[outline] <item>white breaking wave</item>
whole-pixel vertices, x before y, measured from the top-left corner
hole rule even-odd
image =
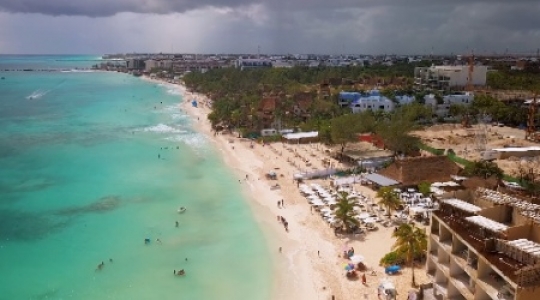
[[[184,144],[199,152],[196,152],[202,154],[201,150],[207,150],[208,148],[208,142],[206,138],[202,135],[198,133],[189,133],[191,134],[178,135],[165,138],[167,140],[175,142],[180,142]]]
[[[35,99],[38,99],[42,97],[48,93],[50,91],[44,90],[39,89],[35,91],[34,91],[28,96],[25,98],[29,100]]]
[[[188,115],[179,113],[175,113],[171,115],[172,117],[172,119],[176,120],[183,119],[187,119],[189,118]]]
[[[67,73],[92,73],[97,71],[93,70],[88,70],[76,69],[73,69],[69,70],[64,70],[60,72]]]
[[[186,130],[182,130],[174,127],[163,124],[160,123],[160,124],[153,126],[147,127],[141,130],[144,132],[149,132],[168,133],[184,133],[188,132]]]
[[[183,95],[185,94],[185,90],[182,86],[174,84],[165,83],[161,83],[157,85],[166,89],[166,93],[172,95]]]

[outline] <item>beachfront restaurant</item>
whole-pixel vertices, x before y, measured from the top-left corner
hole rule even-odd
[[[319,138],[318,139],[318,134],[317,130],[312,132],[303,132],[291,133],[283,134],[282,138],[282,142],[283,141],[290,144],[294,143],[295,144],[305,143],[318,142]]]

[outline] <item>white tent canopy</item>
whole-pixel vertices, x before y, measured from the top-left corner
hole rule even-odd
[[[316,131],[312,131],[314,132],[304,132],[292,133],[284,134],[283,137],[284,138],[288,140],[295,140],[303,138],[314,138],[318,137],[318,132]]]

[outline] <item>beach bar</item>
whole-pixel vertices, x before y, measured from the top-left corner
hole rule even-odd
[[[284,141],[288,143],[307,143],[314,142],[318,141],[318,134],[317,130],[312,132],[303,132],[293,133],[283,134],[282,139]]]

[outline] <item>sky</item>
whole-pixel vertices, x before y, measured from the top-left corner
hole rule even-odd
[[[540,1],[535,0],[282,0],[0,0],[0,54],[94,54],[140,52],[211,53],[256,53],[259,46],[261,53],[370,54],[454,54],[533,53],[540,47]]]

